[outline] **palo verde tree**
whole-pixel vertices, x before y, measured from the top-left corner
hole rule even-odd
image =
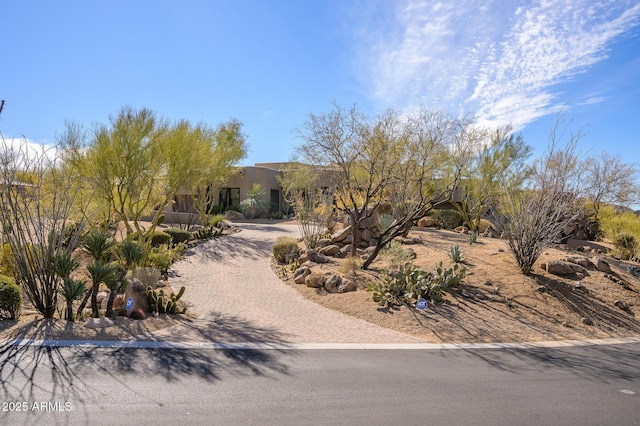
[[[381,234],[374,250],[362,265],[365,269],[374,261],[383,246],[403,233],[419,218],[436,205],[449,199],[456,185],[459,174],[451,181],[443,182],[448,156],[448,148],[456,137],[462,137],[462,131],[472,124],[452,118],[445,113],[429,111],[423,108],[406,119],[392,109],[373,119],[366,116],[354,107],[347,110],[336,104],[331,112],[319,115],[311,114],[302,128],[295,131],[303,143],[297,150],[301,160],[329,176],[336,201],[336,208],[349,217],[354,236],[350,254],[355,257],[360,223],[373,215],[381,204],[390,204],[393,209],[393,221]]]
[[[207,192],[203,189],[229,176],[235,163],[246,155],[245,138],[241,131],[241,124],[234,119],[213,129],[203,124],[193,125],[184,119],[174,124],[157,117],[155,113],[147,109],[136,110],[125,106],[107,125],[98,125],[89,138],[78,137],[73,125],[67,125],[66,158],[92,196],[96,204],[106,207],[105,217],[109,220],[115,220],[123,222],[128,236],[135,231],[144,234],[140,224],[141,218],[156,209],[156,218],[167,205],[173,201],[178,190],[183,189],[199,199]]]
[[[470,229],[475,232],[479,230],[480,222],[489,207],[496,204],[501,195],[511,188],[520,188],[527,176],[529,170],[525,162],[531,155],[532,147],[526,144],[521,135],[515,135],[509,125],[491,132],[486,129],[479,129],[475,136],[466,138],[463,145],[469,149],[464,151],[469,156],[461,161],[463,167],[460,185],[462,201],[454,204]]]

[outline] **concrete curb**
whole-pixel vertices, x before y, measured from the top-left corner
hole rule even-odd
[[[181,349],[186,350],[195,349],[230,350],[382,350],[464,350],[489,349],[519,349],[560,348],[567,347],[616,345],[640,343],[640,337],[603,339],[512,343],[445,343],[441,344],[417,343],[394,344],[362,343],[257,343],[252,342],[240,343],[208,342],[180,342],[130,341],[102,341],[80,340],[36,340],[30,339],[0,340],[0,347],[27,347],[31,346],[40,347],[69,348],[73,347],[84,348],[120,348],[143,349]]]

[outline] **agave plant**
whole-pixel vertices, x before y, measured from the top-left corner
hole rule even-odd
[[[81,298],[85,291],[86,280],[77,280],[68,277],[64,279],[63,285],[59,288],[59,292],[66,302],[65,320],[74,321],[73,308],[73,302]]]
[[[450,248],[449,257],[451,261],[455,264],[462,263],[465,259],[464,255],[462,251],[458,245],[457,245]]]

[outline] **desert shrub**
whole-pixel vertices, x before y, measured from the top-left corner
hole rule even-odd
[[[224,214],[216,214],[209,219],[208,225],[212,227],[221,228],[225,225],[223,225],[225,218]]]
[[[350,257],[345,258],[341,264],[338,271],[346,275],[356,275],[356,271],[360,268],[362,263],[360,259],[356,257]]]
[[[640,277],[640,267],[636,266],[628,266],[627,269],[627,271],[635,277]]]
[[[278,220],[283,218],[284,216],[283,212],[279,210],[270,214],[270,218]]]
[[[22,295],[21,288],[16,284],[12,278],[0,275],[0,318],[15,320],[19,317],[22,304]]]
[[[480,219],[477,232],[481,234],[487,231],[492,225],[492,223],[488,220],[483,218],[481,219]]]
[[[163,232],[171,236],[171,238],[174,244],[183,243],[187,243],[191,237],[191,232],[182,229],[176,228],[168,228],[163,230]]]
[[[383,214],[379,216],[380,224],[383,231],[386,231],[392,224],[394,219],[392,215],[390,214]]]
[[[170,243],[172,238],[169,234],[162,231],[155,230],[151,235],[146,235],[151,246],[154,247],[158,247],[161,245]],[[140,236],[138,232],[131,233],[131,238],[136,241],[140,239]]]
[[[184,243],[179,243],[172,247],[167,244],[162,244],[157,247],[153,247],[147,256],[147,265],[154,267],[160,270],[161,274],[167,274],[170,266],[182,257],[185,247]]]
[[[605,237],[613,241],[617,235],[624,232],[629,233],[635,236],[637,240],[640,240],[640,216],[638,216],[632,212],[617,213],[613,207],[609,206],[606,206],[601,208],[598,216],[601,230],[604,234]]]
[[[286,263],[289,257],[294,256],[298,251],[298,242],[296,238],[290,237],[282,236],[277,238],[272,248],[272,252],[275,259],[278,263]]]
[[[377,206],[376,212],[377,210],[378,215],[392,215],[393,211],[393,207],[392,204],[388,203],[382,203]]]
[[[623,260],[631,260],[637,258],[639,246],[638,242],[633,234],[625,232],[621,232],[623,233],[618,234],[613,243],[615,247],[617,252]]]
[[[457,287],[466,274],[466,268],[455,265],[451,268],[444,268],[442,262],[435,266],[434,272],[427,272],[413,265],[405,264],[396,272],[390,273],[386,272],[381,281],[369,283],[367,290],[373,293],[372,297],[379,305],[388,307],[404,305],[408,306],[415,300],[422,298],[428,299],[435,303],[442,301],[443,294],[450,289]]]
[[[395,270],[412,261],[412,257],[408,251],[397,241],[393,240],[388,244],[386,245],[382,251],[381,255],[388,260],[390,269]]]
[[[463,220],[462,215],[456,210],[452,210],[444,209],[442,210],[434,210],[433,215],[434,219],[439,223],[439,225],[446,229],[454,229],[462,224]]]
[[[2,244],[2,249],[0,252],[0,274],[10,277],[15,277],[16,271],[16,266],[11,247],[8,243]]]

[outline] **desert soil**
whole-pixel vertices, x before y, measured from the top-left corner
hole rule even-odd
[[[546,250],[529,276],[522,275],[508,251],[505,240],[482,237],[476,244],[470,245],[468,236],[452,231],[415,227],[409,236],[420,240],[418,244],[406,245],[415,251],[417,256],[413,263],[429,272],[439,260],[451,267],[448,254],[451,247],[457,245],[463,250],[468,274],[459,287],[445,296],[443,303],[435,305],[430,303],[426,309],[420,311],[415,307],[384,308],[375,303],[366,288],[368,283],[380,277],[383,268],[389,268],[388,259],[381,255],[368,271],[356,271],[358,291],[344,294],[329,294],[293,282],[291,272],[282,279],[306,297],[321,305],[393,330],[416,336],[430,342],[510,342],[627,337],[640,335],[640,323],[637,316],[640,312],[640,280],[629,273],[627,267],[633,263],[620,261],[605,253],[611,248],[605,244],[582,241],[571,241],[567,244]],[[540,267],[543,262],[571,257],[585,257],[591,259],[601,255],[611,266],[613,276],[620,280],[617,284],[592,266],[583,274],[562,277],[549,274]],[[343,259],[332,259],[332,263],[315,266],[313,271],[338,272]],[[619,300],[629,306],[622,310],[614,304]],[[592,248],[594,252],[577,251],[576,247]],[[283,276],[282,267],[273,268]]]
[[[640,336],[640,280],[629,273],[627,267],[633,263],[618,260],[610,255],[579,251],[574,248],[586,246],[606,253],[611,247],[605,244],[579,241],[547,250],[538,261],[531,276],[522,276],[502,239],[481,238],[477,244],[469,245],[468,236],[446,230],[415,228],[409,235],[420,243],[405,246],[415,250],[417,257],[412,263],[428,271],[440,260],[449,267],[448,253],[452,246],[458,245],[463,249],[468,274],[459,287],[446,295],[442,303],[419,310],[413,307],[384,308],[375,303],[366,288],[368,283],[379,278],[383,269],[390,267],[388,257],[381,255],[368,271],[357,270],[355,278],[358,284],[358,291],[344,294],[328,294],[293,282],[291,273],[281,274],[286,268],[274,265],[274,272],[282,276],[283,281],[305,297],[323,306],[372,323],[435,343],[478,342],[508,342],[625,337]],[[149,316],[141,322],[118,316],[113,327],[95,330],[85,328],[82,321],[73,323],[57,319],[44,319],[37,312],[26,308],[18,321],[0,320],[0,339],[53,339],[126,340],[177,324],[191,321],[198,314]],[[606,274],[591,267],[584,274],[562,277],[551,275],[541,268],[542,262],[570,257],[585,257],[590,259],[600,255],[608,261],[618,282],[612,281]],[[320,271],[339,273],[343,259],[332,259],[331,263],[313,267]],[[622,310],[614,304],[622,300],[628,307]]]

